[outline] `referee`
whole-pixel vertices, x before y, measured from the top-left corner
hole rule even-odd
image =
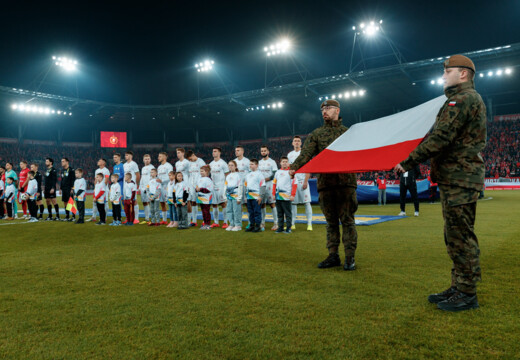
[[[70,222],[75,220],[75,216],[73,213],[70,219],[70,212],[66,208],[73,191],[74,184],[75,178],[75,174],[74,170],[70,167],[68,158],[64,157],[61,161],[62,169],[61,173],[61,177],[60,188],[62,192],[62,200],[64,204],[65,212],[66,215],[63,221],[68,221]]]
[[[49,215],[46,219],[48,221],[55,220],[59,220],[59,206],[57,205],[56,196],[57,170],[54,167],[54,162],[52,158],[48,157],[45,162],[47,169],[44,175],[44,185],[45,187],[44,192],[44,196],[46,200],[47,207]],[[53,204],[56,214],[56,216],[53,220],[52,215],[52,206]]]

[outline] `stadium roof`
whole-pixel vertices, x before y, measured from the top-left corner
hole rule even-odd
[[[369,120],[417,105],[442,93],[442,85],[431,84],[442,75],[442,64],[448,56],[444,55],[439,57],[325,77],[186,102],[161,105],[138,105],[118,104],[67,97],[8,87],[0,86],[0,103],[4,110],[4,118],[10,120],[2,122],[4,136],[18,137],[21,130],[18,125],[23,125],[24,138],[40,138],[53,137],[58,128],[62,137],[75,141],[90,141],[94,130],[133,131],[134,142],[194,142],[196,129],[200,142],[217,141],[277,136],[308,132],[321,123],[319,110],[320,98],[354,91],[365,90],[365,95],[338,99],[342,105],[342,115],[346,124]],[[520,61],[520,43],[464,53],[474,61],[477,69],[476,86],[493,112],[501,114],[520,111],[518,100],[520,85],[517,79]],[[64,109],[74,115],[66,117],[39,117],[34,114],[23,114],[12,111],[12,103],[41,104]],[[489,76],[488,72],[507,68],[512,69],[512,76]],[[267,109],[273,103],[283,103],[283,108]],[[265,110],[256,111],[257,107],[266,106]],[[253,106],[254,111],[245,111]]]

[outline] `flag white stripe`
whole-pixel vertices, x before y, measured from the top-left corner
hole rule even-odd
[[[354,125],[345,133],[334,141],[327,149],[334,151],[356,151],[377,148],[423,138],[434,124],[437,113],[446,100],[446,96],[442,95],[418,106],[395,114],[374,120]]]

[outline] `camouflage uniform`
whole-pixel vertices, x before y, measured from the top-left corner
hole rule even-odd
[[[465,293],[472,294],[476,293],[476,282],[481,279],[481,271],[479,261],[480,252],[477,238],[474,231],[477,198],[484,185],[484,163],[479,151],[484,149],[486,142],[486,109],[481,97],[475,90],[473,81],[468,81],[445,89],[447,100],[438,113],[437,118],[429,137],[420,144],[401,165],[406,171],[431,157],[431,180],[439,184],[444,222],[444,237],[448,253],[453,262],[452,275],[452,286]]]
[[[354,256],[357,245],[357,233],[355,224],[354,215],[358,207],[356,192],[357,184],[356,174],[318,174],[317,189],[319,193],[319,203],[327,222],[327,247],[330,253],[337,253],[340,243],[340,238],[339,221],[341,221],[343,229],[343,234],[342,239],[345,249],[346,256]],[[309,135],[304,143],[300,154],[291,166],[291,170],[298,170],[315,156],[321,152],[340,136],[349,129],[342,124],[341,118],[338,120],[326,120],[322,126],[316,129]]]

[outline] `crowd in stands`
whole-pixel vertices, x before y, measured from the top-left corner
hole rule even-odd
[[[55,165],[59,170],[61,157],[68,157],[73,168],[83,168],[89,189],[94,187],[94,172],[97,167],[97,159],[102,158],[107,159],[109,169],[113,166],[112,157],[114,153],[121,153],[124,159],[124,149],[98,148],[80,146],[20,145],[16,143],[0,143],[0,164],[4,165],[7,160],[15,165],[15,171],[19,172],[19,161],[23,159],[30,163],[35,162],[39,164],[41,170],[45,169],[45,157],[52,157],[55,161]],[[488,134],[487,145],[482,154],[485,161],[486,171],[486,177],[520,177],[520,119],[510,121],[494,121],[488,123]],[[266,143],[270,150],[270,157],[279,162],[280,157],[285,155],[293,150],[290,140],[273,140]],[[151,149],[136,148],[131,149],[134,153],[134,159],[141,167],[143,154],[152,154],[153,163],[157,161],[157,154],[163,150],[159,148]],[[249,158],[260,158],[260,147],[264,142],[259,141],[254,143],[241,144],[245,149],[245,156]],[[208,163],[212,160],[212,146],[201,146],[193,149],[198,156]],[[222,159],[235,159],[235,147],[230,145],[219,145],[222,150]],[[379,173],[375,172],[358,173],[358,179],[368,181],[376,179]],[[421,178],[426,178],[429,167],[426,163],[420,166]],[[168,149],[169,160],[173,163],[178,160],[174,149]],[[383,172],[387,180],[396,180],[399,178],[392,172]]]

